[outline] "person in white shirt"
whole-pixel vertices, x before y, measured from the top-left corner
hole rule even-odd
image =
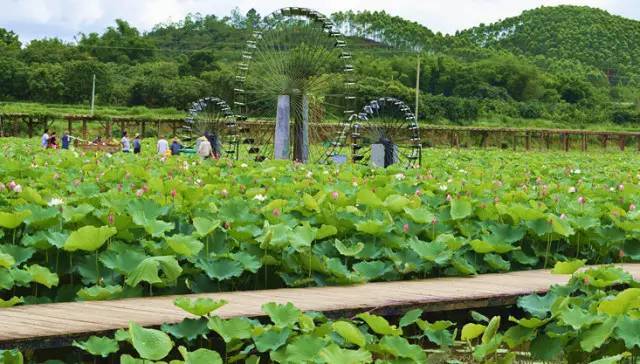
[[[42,136],[41,141],[41,145],[43,148],[47,148],[48,144],[49,134],[49,129],[46,129],[43,135]]]
[[[201,137],[203,138],[199,138],[199,143],[197,146],[197,154],[204,159],[210,158],[213,152],[211,144],[206,137]]]
[[[161,136],[157,143],[157,153],[160,155],[164,155],[166,154],[169,147],[168,141],[163,137]]]
[[[124,130],[123,135],[121,141],[122,148],[122,152],[127,153],[131,152],[130,151],[130,142],[127,136],[127,132],[125,131]]]

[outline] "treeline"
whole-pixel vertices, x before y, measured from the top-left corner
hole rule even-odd
[[[479,119],[540,119],[577,125],[594,122],[640,123],[638,82],[632,77],[623,82],[613,82],[610,73],[586,56],[576,59],[555,49],[565,44],[544,43],[548,51],[526,51],[503,45],[508,34],[497,30],[499,25],[484,26],[453,36],[435,34],[423,26],[382,12],[346,12],[333,14],[333,18],[339,28],[349,35],[356,73],[357,95],[362,103],[379,96],[396,96],[411,102],[415,96],[417,55],[421,58],[421,118],[432,121],[443,120],[459,123],[472,122]],[[55,39],[40,39],[23,45],[15,33],[0,28],[0,100],[24,100],[52,103],[86,103],[91,96],[92,78],[95,74],[98,104],[136,106],[186,108],[190,102],[203,96],[214,95],[232,102],[236,65],[251,29],[264,20],[254,10],[244,15],[236,11],[228,17],[192,15],[177,23],[161,24],[145,34],[123,20],[118,20],[102,33],[80,34],[77,43],[71,44]],[[558,14],[573,17],[572,9],[579,14],[590,11],[601,15],[600,10],[570,7],[536,9],[523,14],[523,21],[557,10]],[[583,47],[581,52],[613,52],[610,48],[592,49],[583,43],[576,43]],[[514,37],[526,26],[513,24],[509,37]],[[638,68],[631,61],[624,72],[631,74]],[[617,62],[624,62],[624,55],[618,55]],[[624,53],[624,48],[611,48]],[[580,28],[572,31],[581,35]],[[606,28],[603,32],[617,30]]]

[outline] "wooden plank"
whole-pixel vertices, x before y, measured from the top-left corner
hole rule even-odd
[[[371,311],[383,314],[400,314],[409,309],[419,307],[429,312],[509,305],[514,304],[518,297],[529,294],[546,292],[551,285],[566,283],[570,276],[550,274],[549,270],[533,270],[494,274],[488,274],[471,277],[448,277],[409,281],[381,282],[350,286],[295,288],[185,295],[190,298],[203,297],[226,300],[230,302],[216,312],[224,318],[240,316],[255,317],[263,316],[261,306],[269,302],[287,303],[291,302],[303,311],[321,311],[331,316],[341,316],[363,311]],[[121,328],[126,328],[129,322],[136,322],[145,326],[157,326],[163,323],[177,323],[190,316],[172,304],[177,296],[152,297],[93,302],[75,302],[19,306],[11,308],[0,309],[0,348],[56,346],[78,337],[109,333]],[[621,267],[640,280],[640,264],[625,264]]]

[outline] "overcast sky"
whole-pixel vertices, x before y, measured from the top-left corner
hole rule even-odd
[[[385,10],[389,13],[420,22],[434,31],[450,33],[482,23],[490,23],[506,17],[518,15],[524,10],[544,5],[573,4],[599,7],[612,13],[640,20],[640,1],[636,0],[440,0],[305,0],[292,1],[272,0],[249,1],[245,0],[0,0],[0,26],[17,32],[23,42],[36,38],[57,37],[70,41],[78,33],[101,32],[117,18],[125,19],[140,29],[149,30],[157,23],[180,20],[189,13],[215,14],[221,16],[228,15],[236,5],[244,13],[253,7],[260,13],[265,15],[276,9],[287,6],[311,7],[326,14],[341,10]]]

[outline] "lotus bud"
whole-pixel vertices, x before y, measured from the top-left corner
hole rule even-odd
[[[114,225],[115,219],[115,218],[113,214],[114,213],[110,213],[108,216],[108,224],[110,225]]]
[[[496,203],[496,204],[500,202],[500,198],[499,197],[495,197],[494,199],[494,203]]]
[[[590,283],[589,277],[585,276],[583,279],[583,283],[586,285],[589,285]]]
[[[435,218],[432,218],[431,223],[432,225],[436,225],[438,222],[437,218],[433,217]]]
[[[136,197],[140,197],[143,196],[144,192],[144,190],[142,189],[138,189],[135,194],[136,194]]]
[[[582,205],[584,205],[586,201],[586,200],[583,196],[579,196],[578,199],[578,203]]]
[[[17,184],[13,189],[13,192],[18,193],[22,192],[22,188],[21,185]]]
[[[452,202],[452,198],[451,194],[447,194],[446,199],[446,201],[450,202],[451,200]]]
[[[15,181],[11,181],[8,185],[8,186],[10,190],[14,190],[14,189],[17,185]]]
[[[332,198],[335,200],[337,200],[339,197],[339,192],[335,191],[334,190],[331,194]]]
[[[223,198],[226,198],[228,196],[228,192],[227,189],[222,189],[220,193]]]
[[[406,224],[406,222],[403,226],[403,231],[405,234],[409,232],[409,224]]]
[[[149,191],[149,189],[147,185],[145,183],[142,187],[142,189],[145,193]]]
[[[625,190],[624,189],[624,184],[619,184],[618,186],[618,190],[621,191]]]
[[[175,188],[171,190],[171,194],[172,198],[175,198],[177,194],[177,192]]]
[[[567,215],[563,213],[560,215],[560,219],[563,220],[567,219]]]
[[[577,191],[576,187],[572,187],[574,186],[570,187],[568,190],[568,193],[575,193]]]
[[[422,191],[419,189],[418,188],[415,192],[415,195],[419,197],[422,196]]]
[[[123,188],[123,187],[122,183],[118,183],[117,188],[118,192],[121,192]]]
[[[631,204],[629,207],[629,211],[632,212],[630,211],[634,211],[636,210],[636,206],[635,204]]]
[[[274,208],[272,212],[272,214],[274,217],[278,217],[282,214],[280,209],[278,208]]]

